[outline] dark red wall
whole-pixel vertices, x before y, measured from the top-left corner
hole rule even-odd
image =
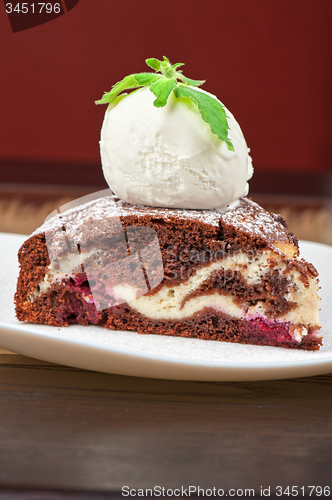
[[[95,106],[94,101],[126,74],[146,70],[144,58],[167,55],[172,62],[186,62],[184,74],[193,78],[206,79],[205,89],[217,95],[236,116],[247,139],[256,169],[327,170],[331,164],[332,70],[332,0],[203,0],[159,2],[155,0],[80,0],[77,6],[63,16],[39,27],[12,34],[3,4],[0,7],[0,44],[1,77],[0,81],[1,117],[0,159],[27,160],[99,162],[99,134],[105,107]]]

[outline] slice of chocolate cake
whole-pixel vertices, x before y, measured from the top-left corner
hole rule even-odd
[[[250,344],[276,346],[317,351],[322,342],[319,318],[318,276],[314,267],[299,257],[298,243],[280,216],[268,213],[255,203],[245,198],[240,199],[236,207],[227,211],[166,209],[130,205],[113,196],[106,196],[57,215],[47,221],[24,243],[19,252],[20,272],[15,299],[17,319],[23,321],[62,326],[77,323],[82,325],[99,324],[113,330],[130,330],[145,334],[169,335]]]

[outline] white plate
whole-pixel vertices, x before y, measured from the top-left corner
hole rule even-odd
[[[26,237],[21,235],[0,234],[0,346],[6,349],[47,361],[90,370],[134,376],[173,379],[211,381],[234,381],[274,379],[308,376],[332,372],[332,309],[330,305],[332,294],[332,247],[304,241],[300,242],[302,257],[313,263],[320,273],[322,302],[321,318],[323,323],[324,344],[319,352],[310,352],[271,347],[246,345],[153,335],[140,335],[133,332],[110,331],[94,325],[84,326],[75,325],[60,328],[42,325],[20,323],[15,319],[13,300],[18,272],[17,257],[18,249]]]

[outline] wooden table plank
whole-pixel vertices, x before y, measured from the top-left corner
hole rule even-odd
[[[16,354],[11,351],[9,351],[5,349],[0,347],[0,355],[14,354]]]
[[[2,489],[0,492],[0,500],[123,500],[122,494],[115,492],[88,492],[72,491],[38,490],[26,490]],[[193,500],[197,500],[194,497]]]
[[[202,487],[253,488],[292,484],[328,484],[331,480],[330,466],[332,457],[332,375],[281,381],[269,381],[234,383],[189,382],[137,378],[91,372],[40,362],[35,364],[27,358],[16,365],[17,355],[4,355],[8,360],[0,364],[0,487],[10,487],[110,491],[119,491],[125,483],[132,487],[152,487],[158,483],[171,488],[194,483]]]

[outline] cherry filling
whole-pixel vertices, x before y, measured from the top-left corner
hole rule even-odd
[[[103,286],[97,285],[98,281],[88,280],[85,273],[81,273],[63,281],[66,289],[57,313],[57,319],[60,324],[102,324],[106,322],[107,310],[116,304],[116,299],[108,294],[106,303],[105,298],[106,291]],[[255,319],[240,321],[239,329],[242,335],[248,339],[249,343],[255,344],[272,345],[296,345],[299,343],[291,336],[289,324],[285,323],[270,322],[262,318],[253,318]],[[99,306],[104,300],[104,307]],[[218,327],[222,330],[222,322]],[[91,287],[93,291],[92,296]]]
[[[89,282],[85,273],[80,273],[68,279],[64,280],[66,291],[62,298],[61,304],[57,313],[57,319],[60,324],[97,324],[103,322],[103,315],[101,311],[97,311],[92,295]]]
[[[249,321],[245,321],[243,326],[241,332],[244,336],[249,338],[254,343],[258,343],[264,342],[265,345],[270,345],[297,344],[298,342],[294,340],[290,333],[289,324],[285,323],[269,322],[265,319],[261,318],[256,318]]]

